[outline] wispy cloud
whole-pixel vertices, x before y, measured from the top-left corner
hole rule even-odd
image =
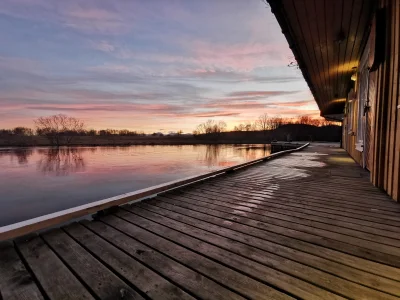
[[[195,127],[201,118],[215,118],[233,122],[237,120],[255,118],[262,112],[284,115],[310,113],[316,108],[315,104],[304,101],[309,98],[308,88],[299,72],[286,67],[290,50],[273,15],[261,1],[242,0],[222,1],[167,1],[81,0],[56,1],[50,0],[2,0],[0,6],[0,41],[2,48],[0,55],[0,127],[20,126],[23,119],[28,126],[36,116],[62,112],[84,118],[90,126],[105,127],[129,125],[151,130],[157,123],[167,124],[171,130],[177,128],[189,131]]]

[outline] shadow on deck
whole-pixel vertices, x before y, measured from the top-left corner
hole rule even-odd
[[[4,299],[230,299],[285,299],[294,298],[317,299],[395,299],[400,296],[400,206],[369,183],[369,174],[358,166],[341,148],[314,144],[303,150],[227,175],[161,194],[153,199],[123,207],[114,213],[96,220],[77,223],[11,244],[3,243],[0,253],[0,289]]]

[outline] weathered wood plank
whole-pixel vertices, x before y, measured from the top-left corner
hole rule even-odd
[[[9,300],[27,300],[44,299],[34,280],[24,265],[11,242],[4,242],[0,244],[0,299]]]
[[[103,223],[97,222],[90,222],[85,225],[105,239],[124,251],[166,278],[197,297],[207,299],[243,299],[245,298],[227,289],[197,272],[194,271],[163,254],[154,250],[119,231]]]
[[[42,235],[43,238],[53,250],[74,273],[80,280],[86,284],[95,295],[101,299],[144,299],[142,296],[120,279],[105,266],[78,244],[64,232],[60,229],[56,229]],[[51,273],[47,275],[51,277]]]
[[[188,202],[195,205],[202,205],[206,203],[208,207],[210,207],[219,211],[235,213],[236,209],[238,214],[247,213],[247,216],[253,219],[266,217],[270,217],[310,226],[329,230],[335,232],[346,234],[352,236],[352,235],[367,234],[364,239],[373,238],[379,240],[380,237],[384,237],[399,240],[399,234],[394,232],[381,230],[373,227],[365,226],[339,220],[315,216],[306,212],[299,212],[271,207],[259,209],[249,214],[247,206],[243,210],[236,206],[235,209],[231,208],[229,202],[224,201],[223,199],[219,199],[223,203],[217,204],[212,204],[209,202],[202,200],[205,198],[187,195],[181,195],[177,194],[167,194],[157,197],[165,197],[172,200]],[[224,204],[228,202],[228,207]]]
[[[254,277],[278,287],[298,297],[308,299],[320,298],[323,299],[341,299],[341,297],[311,284],[307,282],[281,272],[274,267],[279,264],[258,253],[256,249],[254,251],[230,240],[211,233],[200,231],[195,231],[195,235],[190,229],[187,235],[184,231],[189,228],[182,223],[183,227],[173,221],[160,215],[159,222],[155,221],[153,217],[147,218],[142,217],[127,211],[116,213],[119,217],[136,225],[141,226],[151,231],[161,232],[171,238],[178,239],[184,246],[194,247],[189,241],[196,239],[196,232],[202,235],[197,239],[205,241],[203,243],[195,242],[195,249],[199,251],[202,249],[202,253],[208,253],[212,257],[225,262],[234,267],[238,265],[242,272],[248,272]],[[238,247],[242,250],[230,252],[230,247],[236,248]],[[261,264],[254,260],[253,262],[254,257],[260,257]]]
[[[247,252],[248,257],[254,257],[248,252],[257,253],[257,261],[261,262],[268,262],[268,265],[273,266],[279,270],[300,278],[306,279],[314,284],[341,295],[348,296],[355,294],[377,299],[395,298],[388,295],[336,277],[329,274],[291,260],[287,258],[298,255],[303,255],[307,256],[307,253],[298,253],[290,249],[252,237],[237,232],[195,219],[191,223],[190,218],[166,210],[145,204],[135,206],[129,209],[136,214],[161,223],[178,230],[182,232],[187,232],[202,239],[211,235],[207,232],[218,234],[220,242],[213,234],[213,242],[229,251],[239,251],[239,253]],[[281,255],[281,252],[291,253],[286,258]],[[229,239],[240,242],[239,244],[230,242],[226,244]],[[259,256],[262,252],[263,257],[261,261]],[[139,208],[139,206],[146,207],[146,210]],[[264,249],[260,253],[257,249]],[[246,246],[240,245],[242,242]],[[279,255],[273,254],[278,252]]]
[[[362,213],[364,212],[371,213],[382,218],[391,217],[396,217],[400,215],[400,207],[387,207],[377,205],[360,205],[351,200],[355,198],[363,198],[363,193],[356,196],[349,195],[345,198],[337,200],[333,197],[328,201],[323,197],[321,197],[321,192],[317,197],[317,192],[313,192],[311,188],[304,185],[301,192],[297,193],[295,191],[298,187],[293,187],[289,190],[285,190],[285,187],[280,187],[280,189],[276,189],[273,183],[269,184],[266,184],[262,187],[246,186],[248,187],[231,185],[214,185],[204,184],[200,187],[206,190],[216,190],[220,189],[223,193],[232,193],[237,191],[236,195],[248,195],[256,197],[269,198],[273,197],[277,198],[292,199],[300,201],[306,201],[320,205],[326,205],[333,208],[342,207],[347,209],[358,210]],[[334,187],[339,189],[339,186]]]
[[[271,231],[298,239],[317,244],[326,247],[328,244],[330,248],[371,260],[395,266],[400,266],[400,248],[371,242],[360,239],[346,237],[337,235],[333,233],[326,233],[318,236],[315,232],[320,230],[312,228],[308,230],[314,232],[310,235],[303,229],[301,232],[295,229],[294,230],[286,227],[274,227],[271,219],[269,227]],[[245,202],[238,200],[236,201],[232,201],[233,205],[240,206],[243,211],[246,206],[248,211],[251,212],[262,206],[259,204],[249,205]],[[218,204],[219,200],[208,200],[214,204]],[[357,240],[358,243],[354,243],[352,239]],[[335,239],[329,238],[335,235]]]
[[[274,289],[251,278],[213,261],[203,256],[189,250],[161,237],[142,229],[120,218],[113,216],[106,216],[102,221],[132,237],[164,254],[169,256],[185,265],[231,289],[243,295],[252,299],[266,299],[294,299]],[[141,222],[134,222],[141,224]]]
[[[393,294],[400,295],[400,287],[397,282],[383,278],[371,273],[363,272],[357,269],[351,268],[344,265],[333,262],[330,257],[325,258],[321,257],[311,257],[306,261],[302,261],[300,256],[298,261],[328,272],[337,276],[377,289]],[[174,200],[170,201],[164,197],[159,201],[155,199],[149,202],[149,204],[167,208],[173,211],[187,215],[194,215],[191,211],[200,212],[219,218],[220,222],[215,222],[215,218],[213,219],[203,215],[198,215],[203,221],[209,221],[214,224],[219,224],[223,227],[235,229],[234,223],[238,223],[262,229],[264,223],[248,218],[249,214],[247,212],[245,217],[240,214],[230,213],[222,213],[217,209],[198,206]],[[290,258],[296,260],[297,256],[293,256]],[[272,236],[270,240],[275,240]],[[168,206],[165,204],[173,204]],[[376,285],[379,281],[380,283]]]
[[[378,224],[387,225],[386,229],[387,228],[393,228],[390,230],[398,232],[400,227],[400,221],[394,220],[390,216],[390,219],[379,216],[372,214],[365,213],[361,214],[357,214],[354,210],[349,210],[330,207],[329,205],[321,205],[315,204],[309,201],[296,200],[292,199],[285,199],[284,202],[274,198],[273,196],[269,198],[262,198],[263,203],[260,203],[260,208],[264,205],[269,205],[270,203],[283,204],[289,209],[293,207],[298,208],[304,209],[316,212],[321,212],[330,214],[333,217],[340,216],[349,217],[355,220],[361,220],[374,222]],[[213,195],[207,195],[210,194],[206,191],[201,190],[194,192],[190,191],[189,193],[194,193],[203,195],[208,198],[216,197]],[[233,198],[230,195],[229,198]]]
[[[287,194],[283,195],[278,192],[264,192],[242,189],[235,187],[213,187],[203,186],[195,190],[180,190],[183,192],[187,191],[188,194],[197,193],[212,197],[214,196],[218,196],[231,199],[242,200],[248,200],[250,204],[252,200],[256,203],[263,202],[270,202],[287,204],[305,204],[309,205],[310,209],[328,208],[336,211],[341,209],[339,204],[333,204],[329,201],[321,202],[316,202],[315,200],[300,196],[292,195]],[[361,215],[355,215],[356,217],[363,218],[367,212],[368,217],[373,216],[375,221],[385,222],[387,219],[386,214],[382,214],[382,211],[378,209],[362,210],[362,209],[353,207],[352,210],[359,210]],[[394,217],[391,214],[389,218]],[[349,201],[351,201],[350,197]],[[400,215],[399,211],[398,215]]]
[[[241,210],[237,207],[231,208],[224,206],[219,206],[198,200],[195,200],[183,197],[160,197],[162,196],[156,198],[176,205],[183,206],[190,209],[202,209],[215,210],[218,212],[228,212],[234,215],[243,216],[243,213],[246,213],[246,218],[256,222],[260,221],[267,224],[271,224],[287,228],[301,231],[346,242],[349,239],[362,239],[363,242],[370,241],[380,245],[379,243],[399,247],[400,241],[398,240],[385,237],[360,231],[337,227],[332,228],[332,225],[330,225],[301,218],[295,218],[286,215],[268,211],[262,211],[250,212],[245,210]]]
[[[219,186],[228,187],[235,187],[244,190],[255,191],[259,191],[263,193],[279,195],[286,196],[284,195],[292,196],[296,195],[300,198],[304,198],[316,201],[323,201],[326,203],[321,195],[321,191],[311,186],[307,182],[303,182],[302,190],[297,189],[297,185],[280,185],[280,189],[272,191],[273,183],[264,182],[263,186],[252,184],[251,183],[247,185],[244,183],[238,184],[233,182],[229,182],[220,184],[216,184],[209,182],[211,183],[204,183],[203,186],[208,187],[214,186],[215,187]],[[336,193],[336,192],[329,196],[329,203],[336,204],[345,204],[350,207],[382,210],[383,214],[385,211],[399,213],[400,211],[399,206],[391,200],[385,197],[384,201],[378,200],[375,198],[370,199],[365,196],[370,194],[369,192],[353,194]],[[334,190],[339,188],[344,189],[347,188],[339,184],[332,186],[327,185],[326,189],[332,189]],[[319,186],[325,185],[326,181],[319,181]],[[294,187],[297,191],[293,191]]]
[[[330,222],[332,220],[336,220],[340,222],[343,226],[347,226],[347,224],[355,224],[360,226],[364,226],[366,230],[372,228],[376,228],[380,230],[386,231],[389,233],[397,235],[399,234],[393,226],[382,224],[364,220],[351,218],[346,216],[334,215],[327,213],[319,211],[315,211],[310,209],[304,209],[285,205],[278,202],[269,202],[268,205],[257,209],[261,212],[264,210],[278,210],[278,212],[286,211],[288,213],[299,213],[303,214],[305,213],[310,216],[319,218],[323,218]],[[200,196],[200,200],[205,201],[209,203],[213,203],[214,199],[204,197],[204,194],[198,195],[194,193],[186,193],[182,194],[187,198],[196,199]],[[224,201],[227,199],[224,195],[219,198],[225,202],[230,202],[231,197],[227,197],[229,201]],[[245,201],[240,205],[244,207],[243,210],[249,210]],[[230,203],[236,206],[238,205],[234,203]],[[178,193],[173,195],[179,195]]]
[[[195,299],[175,285],[158,274],[145,266],[121,250],[117,248],[105,240],[82,225],[76,223],[63,228],[69,234],[94,255],[116,273],[127,280],[134,286],[153,299],[162,300],[181,300]],[[89,221],[83,221],[86,225]]]
[[[40,237],[37,236],[26,241],[21,241],[17,243],[17,246],[22,255],[37,279],[40,283],[48,298],[53,300],[66,299],[94,299],[85,287],[46,244]]]

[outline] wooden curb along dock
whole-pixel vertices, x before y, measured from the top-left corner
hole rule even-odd
[[[369,183],[368,173],[355,164],[341,148],[328,146],[308,144],[294,150],[289,150],[241,165],[100,201],[73,209],[1,228],[1,239],[0,254],[0,290],[2,299],[297,299],[400,299],[400,205]],[[81,216],[118,205],[123,205],[92,221],[85,220],[20,238],[16,236],[44,229]],[[142,201],[138,200],[156,194],[158,196]],[[269,160],[265,165],[258,162]]]

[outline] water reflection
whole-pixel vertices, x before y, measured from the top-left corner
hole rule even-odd
[[[82,153],[86,151],[87,148],[49,148],[45,149],[39,149],[38,152],[43,157],[37,161],[37,169],[44,174],[48,175],[65,176],[71,173],[81,172],[85,170],[85,161],[82,155]],[[89,148],[92,153],[95,152],[95,148]]]
[[[220,168],[232,166],[268,155],[270,149],[261,145],[193,145],[171,146],[158,145],[151,146],[141,145],[125,147],[73,147],[51,148],[47,147],[29,148],[0,148],[0,189],[1,193],[0,204],[0,226],[20,221],[129,192],[167,182],[216,170]]]
[[[204,158],[202,159],[208,167],[211,167],[216,165],[219,158],[220,157],[221,149],[220,145],[206,145],[206,148],[204,152]]]
[[[13,149],[7,149],[3,151],[0,151],[0,157],[9,156],[12,162],[15,157],[17,160],[18,164],[23,165],[28,163],[28,158],[33,154],[33,150],[29,148],[15,148]]]

